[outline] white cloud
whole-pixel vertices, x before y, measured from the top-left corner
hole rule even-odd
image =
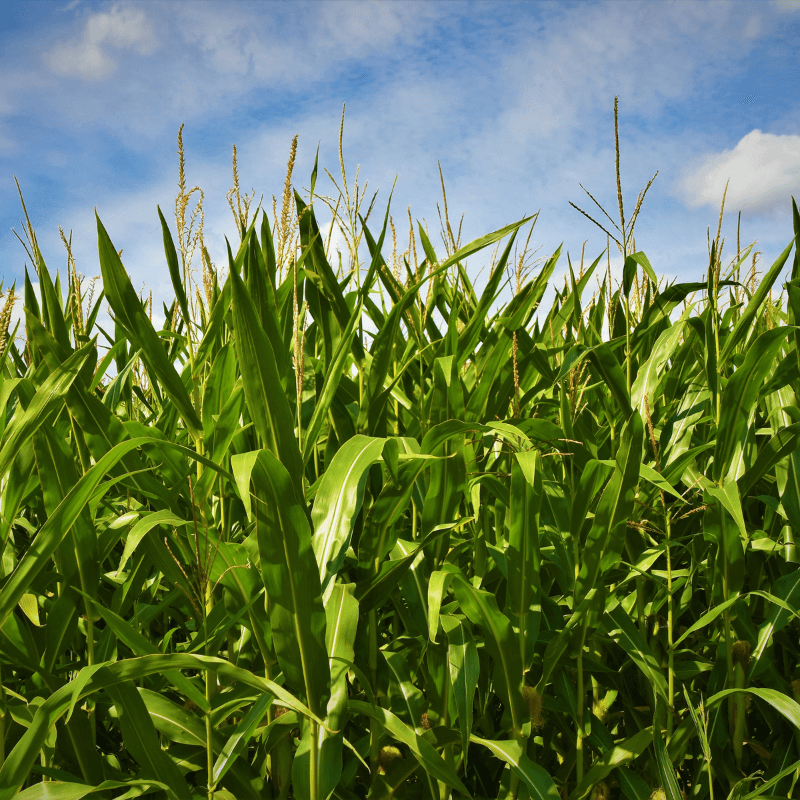
[[[16,145],[12,140],[7,137],[0,131],[0,151],[7,150],[11,150],[15,149]]]
[[[310,80],[333,79],[351,62],[408,45],[424,33],[428,23],[444,13],[433,4],[369,2],[363,3],[342,2],[314,4],[294,3],[261,4],[266,13],[257,14],[250,3],[224,4],[193,2],[169,5],[168,19],[174,26],[176,40],[200,55],[202,82],[208,85],[205,94],[228,102],[231,91],[243,91],[241,86],[231,86],[229,75],[248,76],[252,84],[295,85]]]
[[[143,11],[113,5],[109,12],[100,12],[89,15],[82,36],[76,41],[58,42],[45,56],[45,61],[52,71],[61,75],[78,77],[86,80],[97,81],[109,77],[117,68],[116,61],[106,52],[105,45],[121,49],[132,48],[142,55],[146,55],[153,51],[157,43],[152,27]]]
[[[714,223],[727,176],[710,185],[712,220],[685,210],[658,215],[663,190],[691,157],[720,151],[720,130],[706,125],[696,103],[721,83],[745,77],[750,53],[770,36],[776,21],[762,10],[733,3],[622,2],[541,4],[547,13],[515,15],[513,7],[483,2],[468,6],[398,1],[390,3],[173,3],[104,5],[101,13],[79,10],[80,26],[50,56],[62,73],[95,80],[120,66],[114,78],[101,85],[64,80],[24,58],[6,60],[8,67],[0,93],[0,114],[37,107],[56,117],[68,143],[53,137],[36,144],[36,163],[55,176],[78,175],[94,194],[60,196],[46,218],[55,251],[61,247],[54,225],[69,219],[83,244],[78,267],[85,272],[98,273],[92,206],[95,202],[139,289],[143,279],[159,299],[171,296],[154,205],[159,202],[169,222],[175,189],[174,136],[181,122],[186,122],[189,186],[200,184],[206,193],[206,241],[215,264],[226,265],[224,236],[236,236],[224,197],[230,183],[228,142],[236,141],[244,188],[280,198],[291,135],[301,134],[293,181],[304,198],[318,138],[322,138],[316,193],[337,194],[324,172],[326,165],[339,183],[337,142],[343,100],[348,102],[344,147],[350,193],[355,164],[362,164],[360,184],[370,178],[362,215],[380,187],[368,227],[377,238],[395,175],[399,176],[391,207],[401,252],[407,245],[407,205],[415,222],[426,218],[434,248],[442,255],[436,204],[442,205],[437,160],[441,160],[454,235],[465,211],[462,244],[542,209],[530,246],[549,256],[561,241],[577,264],[581,241],[588,236],[587,263],[606,246],[605,235],[566,203],[571,199],[594,216],[598,213],[578,185],[579,180],[616,217],[612,97],[619,94],[623,189],[628,220],[636,193],[660,169],[635,231],[657,272],[694,274],[704,268],[706,220]],[[148,59],[128,58],[118,48],[146,51],[156,45],[154,31],[169,45]],[[19,41],[20,55],[53,46],[51,27],[43,39]],[[485,266],[478,288],[487,275],[491,248],[470,258],[470,273]],[[756,119],[749,124],[794,134],[793,118],[782,124]],[[10,119],[6,134],[27,142],[26,124]],[[317,203],[319,225],[331,218],[328,208]],[[465,31],[483,30],[479,48]],[[685,248],[675,242],[676,225],[686,237]],[[391,233],[388,229],[383,255],[391,255]],[[331,262],[337,266],[336,242],[331,242]],[[41,178],[23,174],[23,187]],[[648,70],[631,69],[631,64],[647,62]],[[732,208],[733,180],[725,206]],[[119,146],[110,159],[109,140]],[[369,258],[362,238],[361,261]]]
[[[751,16],[748,21],[743,30],[745,38],[750,39],[756,38],[763,32],[763,25],[761,19],[755,16]]]
[[[707,154],[687,166],[676,187],[684,202],[692,209],[707,205],[719,208],[726,183],[730,180],[726,197],[726,208],[754,215],[767,215],[786,210],[791,195],[800,196],[800,136],[768,134],[756,129],[741,139],[733,150]]]

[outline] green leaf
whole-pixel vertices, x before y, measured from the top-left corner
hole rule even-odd
[[[652,267],[644,252],[636,252],[626,257],[623,269],[623,292],[627,298],[629,295],[637,269],[637,265],[641,265],[651,282],[656,286],[658,285],[658,280]]]
[[[393,548],[398,538],[398,521],[408,507],[418,479],[432,457],[419,455],[412,452],[406,454],[415,456],[411,462],[398,462],[397,478],[385,483],[380,493],[369,508],[358,542],[358,550],[359,564],[365,569],[374,571],[385,557]],[[403,446],[411,450],[412,446],[418,450],[420,446],[413,440],[402,440]],[[384,463],[388,465],[387,451],[390,442],[398,441],[389,439],[384,447]]]
[[[710,610],[704,614],[684,632],[674,643],[675,647],[696,631],[701,630],[716,619],[728,608],[739,599],[737,595],[726,600],[718,605],[716,605]]]
[[[562,630],[557,633],[547,644],[542,660],[542,674],[536,687],[540,694],[542,694],[552,673],[558,668],[561,659],[577,629],[586,623],[589,613],[597,604],[597,597],[602,595],[596,588],[590,588],[586,596],[578,607],[569,617]]]
[[[303,452],[303,463],[308,465],[328,414],[330,407],[339,387],[341,379],[345,372],[345,366],[361,317],[363,305],[360,298],[347,325],[337,345],[327,371],[321,392],[315,404],[313,414],[304,435]]]
[[[474,588],[459,572],[454,572],[453,587],[458,601],[463,611],[473,624],[479,625],[484,631],[484,644],[494,663],[493,677],[495,689],[510,715],[513,731],[521,735],[524,724],[528,722],[527,708],[522,695],[523,666],[518,645],[508,618],[499,611],[494,594]]]
[[[272,698],[268,695],[261,695],[242,718],[220,752],[214,765],[212,781],[215,785],[219,785],[227,772],[235,762],[254,735],[258,726],[267,712],[272,702]],[[269,724],[274,725],[276,720]]]
[[[751,412],[757,400],[759,389],[772,368],[774,359],[785,338],[794,329],[789,327],[778,327],[762,332],[748,350],[744,361],[729,380],[721,397],[721,407],[714,459],[714,481],[718,483],[724,474],[737,479],[743,474],[743,449],[747,434]]]
[[[16,457],[22,444],[28,439],[59,410],[67,393],[74,383],[83,367],[94,353],[94,344],[90,343],[70,356],[61,366],[51,372],[38,388],[33,398],[25,409],[19,406],[17,412],[8,425],[0,441],[0,479],[4,478],[12,460]]]
[[[134,681],[169,670],[210,670],[231,682],[238,682],[262,692],[269,692],[283,705],[313,719],[320,725],[324,725],[323,721],[292,695],[275,682],[259,677],[248,671],[231,665],[222,659],[196,655],[180,654],[146,656],[109,663],[96,670],[82,688],[78,697],[74,698],[71,684],[66,684],[51,695],[36,711],[32,723],[8,755],[0,771],[0,800],[11,800],[26,779],[51,727],[75,703],[97,692],[127,681]]]
[[[765,796],[765,792],[777,785],[782,779],[796,772],[800,767],[800,761],[797,761],[785,768],[761,785],[755,790],[744,796],[741,800],[754,800],[758,797],[762,797],[765,800],[782,800],[782,798],[775,796]]]
[[[165,791],[171,800],[178,797],[172,787],[154,780],[133,780],[124,782],[108,780],[94,786],[79,783],[52,781],[35,784],[16,795],[16,800],[78,800],[91,794],[99,792],[105,792],[115,789],[127,789],[132,792],[141,789],[146,793],[159,789]],[[123,796],[133,796],[127,794]]]
[[[737,483],[734,481],[723,480],[722,486],[709,486],[705,489],[711,497],[717,499],[734,520],[743,538],[747,540],[748,536],[743,514]]]
[[[653,393],[656,388],[659,377],[665,366],[672,357],[686,326],[686,320],[694,307],[689,305],[679,321],[667,328],[658,338],[646,362],[640,367],[635,380],[631,388],[631,404],[643,417],[645,413],[645,398],[647,399],[651,412],[656,409]]]
[[[312,519],[314,534],[311,542],[317,561],[324,601],[330,595],[336,575],[341,567],[350,541],[356,516],[360,512],[364,494],[364,490],[370,467],[379,460],[386,440],[357,435],[341,446],[324,473],[315,498]]]
[[[703,749],[703,754],[707,762],[711,761],[712,756],[704,722],[701,721],[701,717],[695,708],[688,693],[685,683],[683,686],[683,693],[693,722]]]
[[[440,611],[443,599],[449,587],[453,573],[448,571],[436,570],[430,574],[428,585],[428,633],[430,641],[435,645],[439,626],[440,615]]]
[[[84,474],[45,522],[0,593],[0,627],[5,622],[34,578],[43,568],[92,497],[99,484],[110,470],[128,453],[144,444],[161,441],[150,437],[142,437],[122,442],[114,447]],[[190,455],[205,464],[219,470],[218,466],[182,446],[166,443],[169,447]]]
[[[246,402],[256,429],[263,444],[278,459],[290,476],[295,495],[298,499],[303,497],[302,486],[303,462],[294,433],[294,424],[288,402],[281,387],[273,350],[258,320],[255,309],[242,281],[235,269],[231,269],[230,276],[232,287],[234,334],[236,350],[243,379]]]
[[[522,750],[519,741],[513,740],[486,740],[473,735],[469,738],[473,742],[484,746],[496,756],[509,765],[514,773],[522,780],[528,789],[532,798],[539,800],[558,800],[560,796],[551,776],[541,767],[533,762]]]
[[[97,214],[97,222],[99,255],[104,291],[118,323],[122,324],[135,347],[141,350],[141,355],[152,377],[157,379],[161,388],[171,400],[193,437],[198,438],[202,433],[202,426],[185,386],[174,366],[168,359],[162,343],[133,288],[115,248]]]
[[[604,382],[619,406],[626,420],[632,412],[631,400],[626,387],[626,380],[618,361],[608,344],[602,343],[592,347],[576,344],[565,357],[561,368],[553,383],[558,383],[569,375],[570,371],[580,364],[583,360],[588,358],[591,362],[598,375]]]
[[[198,746],[205,748],[206,744],[205,724],[199,717],[158,692],[140,688],[138,692],[143,701],[155,728],[171,741]]]
[[[187,525],[186,521],[176,516],[166,509],[148,514],[135,525],[127,535],[124,549],[117,570],[118,574],[122,572],[130,557],[139,545],[146,534],[153,528],[161,525],[180,526]]]
[[[184,287],[183,275],[181,273],[176,250],[171,232],[159,206],[157,206],[158,213],[162,229],[163,243],[170,277],[177,301],[187,328],[191,323],[186,294]]]
[[[797,449],[800,432],[800,423],[795,423],[779,430],[766,444],[760,447],[756,459],[752,464],[737,481],[740,496],[746,496],[755,485],[760,480],[777,464]]]
[[[105,621],[119,641],[123,643],[137,656],[156,655],[160,653],[159,649],[127,621],[110,609],[98,603],[93,603],[92,607],[97,616]],[[165,677],[205,712],[209,707],[206,697],[184,676],[179,672],[170,670],[164,673]],[[82,678],[83,670],[76,680],[77,684],[73,692],[73,703],[79,692],[95,672],[87,671],[87,676]]]
[[[625,425],[620,435],[620,443],[616,456],[615,470],[601,496],[592,526],[587,537],[575,591],[576,605],[586,597],[589,590],[602,585],[601,575],[617,562],[624,544],[627,522],[632,514],[642,458],[643,444],[643,424],[639,413],[635,411]]]
[[[421,766],[435,779],[441,781],[467,797],[472,797],[457,775],[455,771],[423,737],[419,735],[388,710],[371,704],[350,699],[347,706],[351,712],[363,715],[377,723],[392,737],[408,747]]]
[[[794,238],[758,283],[758,285],[739,320],[727,338],[720,354],[720,368],[726,364],[738,344],[749,335],[755,319],[775,281],[778,277],[795,243],[796,237]],[[748,348],[748,355],[752,352]]]
[[[98,397],[83,390],[76,381],[66,394],[66,404],[85,441],[92,458],[97,461],[115,445],[130,438],[123,423],[107,409]],[[145,494],[156,498],[164,505],[176,511],[175,500],[162,484],[151,475],[144,472],[145,465],[138,453],[128,453],[121,461],[121,465],[112,469],[112,475],[127,471],[130,477],[126,481],[129,485]],[[28,318],[29,328],[44,360],[51,372],[58,369],[60,364],[67,359],[68,354],[42,326],[36,319]],[[123,339],[109,349],[109,356],[120,345],[126,344]],[[96,375],[89,392],[94,391],[98,379]],[[106,369],[101,365],[97,371]],[[76,444],[80,441],[76,435]],[[86,365],[91,363],[91,357]]]
[[[371,349],[372,356],[365,382],[364,400],[359,413],[358,430],[365,433],[378,431],[385,416],[385,404],[389,396],[384,391],[384,387],[393,358],[396,341],[400,332],[400,324],[404,315],[413,302],[421,286],[421,282],[411,287],[394,306],[375,336]]]
[[[281,462],[267,450],[261,450],[256,458],[251,477],[256,502],[254,509],[262,575],[269,599],[270,620],[277,656],[288,682],[305,694],[310,708],[317,714],[323,714],[329,693],[330,671],[324,645],[326,624],[321,594],[319,573],[311,545],[311,534],[306,513],[294,494],[290,475]]]
[[[392,552],[393,558],[382,563],[378,572],[360,581],[356,585],[355,595],[360,604],[362,611],[366,612],[379,605],[389,596],[418,557],[422,558],[421,551],[438,539],[448,534],[452,529],[469,521],[469,517],[457,522],[443,524],[438,526],[424,539],[418,543],[414,543],[398,539]]]
[[[139,764],[142,777],[154,779],[169,786],[181,800],[191,800],[191,793],[178,768],[161,748],[157,733],[143,700],[134,684],[130,680],[113,685],[107,686],[106,691],[111,698],[117,710],[118,721],[126,748]]]
[[[718,692],[706,700],[706,705],[711,708],[729,695],[741,692],[746,692],[766,702],[790,723],[796,729],[800,729],[800,705],[785,694],[775,689],[750,687],[745,689],[740,688],[726,689]]]
[[[509,540],[506,556],[508,565],[506,605],[509,618],[519,631],[518,646],[523,669],[527,667],[532,658],[532,647],[527,646],[529,637],[535,642],[537,630],[531,626],[538,626],[540,611],[530,611],[533,604],[540,608],[539,594],[541,558],[539,546],[539,515],[542,498],[542,473],[541,460],[535,450],[515,454],[512,461]]]
[[[592,765],[581,781],[575,788],[569,796],[569,800],[583,800],[590,792],[595,785],[604,779],[614,770],[636,759],[643,753],[653,740],[653,728],[647,728],[622,741],[601,755]]]
[[[448,639],[448,660],[451,682],[458,718],[464,756],[466,767],[468,752],[468,747],[473,725],[473,708],[475,692],[478,684],[480,667],[477,646],[472,635],[464,624],[454,616],[444,615],[441,620]]]
[[[88,510],[84,509],[78,516],[58,552],[58,559],[65,584],[80,588],[91,597],[96,597],[100,575],[99,555],[97,539]],[[67,443],[56,436],[50,428],[42,427],[33,437],[34,447],[46,511],[53,513],[69,491],[79,480],[73,454]]]
[[[466,325],[458,337],[458,363],[461,364],[473,352],[486,321],[486,317],[490,307],[496,298],[500,287],[500,283],[506,272],[506,267],[516,235],[514,230],[501,257],[494,265],[488,279],[479,301]]]
[[[791,618],[790,612],[780,607],[775,607],[771,611],[767,619],[759,631],[757,644],[753,651],[749,674],[752,675],[773,635],[787,625]],[[788,605],[791,610],[800,607],[800,571],[795,570],[778,578],[773,587],[773,592],[775,596]]]
[[[632,661],[643,673],[647,681],[653,688],[666,702],[668,689],[666,680],[649,646],[629,616],[619,604],[611,611],[605,614],[603,620],[603,626],[606,633],[619,645]]]
[[[62,346],[69,349],[69,336],[63,314],[60,299],[60,291],[57,292],[38,246],[34,240],[34,251],[36,268],[40,283],[40,288],[42,296],[42,320],[49,331]],[[57,284],[59,279],[57,274],[56,280]]]
[[[318,728],[317,735],[319,798],[327,799],[336,788],[342,774],[344,737],[342,731],[346,722],[348,699],[347,672],[354,659],[354,647],[359,615],[359,607],[353,593],[354,584],[335,584],[326,608],[326,648],[328,653],[331,673],[331,695],[328,702],[326,721],[328,729]],[[311,727],[304,723],[301,742],[295,754],[292,766],[292,782],[297,799],[310,796],[309,768],[310,764]]]
[[[679,787],[674,766],[668,755],[666,746],[665,745],[660,727],[657,723],[653,728],[653,744],[655,752],[658,775],[665,793],[667,800],[682,800],[682,794]]]
[[[408,656],[401,652],[382,651],[382,656],[388,668],[390,677],[387,694],[390,708],[400,719],[419,734],[423,734],[422,718],[424,710],[432,711],[422,691],[413,683],[411,668],[408,663]],[[434,679],[429,667],[430,681],[426,681],[426,688],[430,696],[432,692],[431,685]]]

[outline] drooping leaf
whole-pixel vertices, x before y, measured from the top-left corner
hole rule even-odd
[[[330,670],[324,644],[326,627],[318,568],[311,545],[311,533],[306,513],[294,495],[291,477],[280,461],[267,450],[261,450],[256,458],[251,477],[254,490],[254,510],[262,576],[267,590],[273,638],[279,662],[290,685],[303,692],[311,709],[319,715],[323,714],[330,690]]]

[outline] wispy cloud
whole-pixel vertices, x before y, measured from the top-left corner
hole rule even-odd
[[[362,215],[381,188],[368,226],[377,235],[396,176],[391,209],[401,252],[408,244],[408,207],[415,225],[424,218],[439,252],[439,211],[444,214],[438,168],[441,162],[454,234],[464,214],[461,244],[541,210],[531,242],[539,256],[550,255],[562,241],[575,263],[584,240],[589,263],[606,247],[606,236],[567,203],[599,213],[580,188],[580,183],[617,217],[612,99],[619,94],[622,185],[628,219],[639,190],[660,170],[637,223],[636,239],[659,273],[693,279],[705,267],[706,227],[715,223],[727,178],[726,227],[742,210],[742,240],[757,238],[765,259],[778,255],[791,236],[790,195],[798,196],[800,105],[788,88],[799,69],[800,16],[791,4],[742,2],[421,2],[339,2],[87,2],[42,15],[35,28],[21,25],[0,57],[0,165],[10,190],[0,197],[0,212],[6,231],[20,219],[12,175],[18,175],[47,257],[57,266],[63,257],[56,226],[75,230],[74,251],[82,272],[97,275],[95,205],[134,279],[168,301],[171,290],[165,267],[156,204],[170,221],[177,183],[176,132],[185,121],[188,181],[206,191],[206,240],[215,262],[225,259],[225,236],[236,236],[225,195],[230,185],[230,147],[236,142],[243,190],[254,188],[271,216],[271,194],[280,200],[291,139],[300,134],[293,184],[305,199],[316,148],[320,142],[317,193],[337,199],[326,168],[344,191],[339,165],[338,136],[343,103],[347,103],[343,151],[351,197],[357,164],[360,190],[367,186]],[[0,234],[0,270],[18,276],[23,259],[15,238]],[[489,262],[489,251],[471,258],[473,275]],[[328,226],[331,213],[317,201],[318,220]],[[612,271],[619,255],[612,242]]]
[[[140,55],[149,55],[156,47],[158,42],[145,12],[133,8],[114,5],[109,11],[89,14],[81,36],[76,39],[57,42],[44,56],[45,63],[55,74],[78,77],[90,81],[98,81],[110,78],[117,69],[117,63],[108,50],[132,49]],[[64,10],[70,10],[71,4]]]

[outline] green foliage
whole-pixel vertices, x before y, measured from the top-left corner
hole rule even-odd
[[[740,273],[749,248],[722,273],[718,240],[711,245],[706,281],[660,287],[645,253],[636,252],[620,206],[624,285],[612,287],[610,270],[587,301],[589,279],[602,259],[569,273],[548,309],[541,305],[560,256],[560,246],[532,280],[510,250],[527,218],[461,247],[450,233],[441,262],[421,225],[422,264],[413,246],[389,265],[381,254],[389,213],[376,241],[357,211],[372,261],[340,270],[329,262],[314,209],[295,194],[301,256],[295,259],[284,221],[236,211],[238,247],[229,249],[227,273],[215,268],[201,242],[203,287],[194,286],[182,215],[175,238],[159,209],[167,266],[177,297],[162,322],[135,292],[112,238],[97,218],[102,285],[115,323],[113,338],[97,324],[97,303],[86,302],[73,264],[66,299],[48,271],[29,224],[32,260],[43,294],[40,308],[26,273],[24,340],[8,329],[11,308],[3,303],[0,355],[0,798],[134,797],[301,800],[497,798],[646,798],[791,796],[800,764],[800,572],[795,540],[800,524],[799,259],[795,250],[787,296],[770,292],[800,235],[800,217],[793,201],[794,238],[760,283]],[[464,259],[511,235],[480,296],[469,281]],[[510,268],[512,299],[502,298]]]

